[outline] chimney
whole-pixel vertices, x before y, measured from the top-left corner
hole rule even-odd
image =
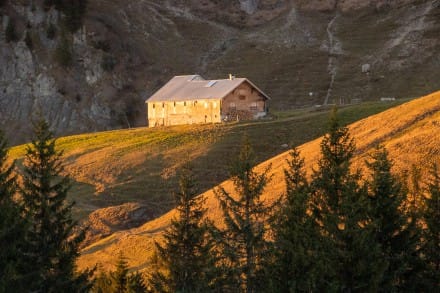
[[[236,77],[234,75],[230,74],[229,75],[229,80],[232,80]]]

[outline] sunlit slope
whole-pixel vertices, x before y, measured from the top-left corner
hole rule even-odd
[[[426,167],[433,162],[440,162],[440,91],[432,94],[393,108],[355,123],[349,126],[351,134],[355,138],[357,146],[357,152],[354,162],[354,166],[362,166],[372,148],[379,143],[385,145],[394,161],[394,172],[400,172],[410,169],[413,164],[426,171]],[[175,211],[173,210],[163,216],[145,224],[138,228],[116,233],[84,249],[78,262],[79,268],[90,267],[100,262],[104,268],[108,268],[115,264],[119,250],[123,252],[132,268],[141,269],[148,267],[148,259],[152,254],[154,246],[154,240],[158,240],[163,230],[169,225],[170,221],[175,215]],[[283,193],[284,189],[283,171],[286,166],[286,161],[289,157],[289,152],[287,151],[257,166],[257,170],[263,170],[271,163],[272,167],[273,179],[264,195],[266,199],[273,200]],[[316,163],[319,156],[321,138],[318,138],[299,147],[306,160],[306,166],[309,172]],[[213,190],[209,190],[202,194],[207,200],[208,215],[214,222],[219,223],[221,215]],[[228,180],[222,183],[226,190],[232,190],[232,182]]]
[[[134,202],[147,207],[159,216],[173,207],[173,192],[177,183],[176,171],[184,161],[188,160],[192,162],[198,178],[201,192],[209,189],[227,179],[228,164],[237,150],[244,133],[248,134],[254,146],[258,162],[262,162],[286,150],[282,145],[287,144],[298,145],[316,138],[323,134],[327,123],[328,112],[309,109],[278,113],[268,120],[214,125],[190,125],[160,128],[142,128],[85,134],[59,138],[57,142],[57,148],[64,151],[63,158],[68,172],[75,182],[69,196],[76,201],[75,216],[80,219],[98,209],[130,202]],[[369,103],[342,108],[340,112],[343,123],[350,123],[384,110],[402,101],[392,103]],[[10,154],[13,158],[22,159],[26,146],[18,146],[11,149]]]

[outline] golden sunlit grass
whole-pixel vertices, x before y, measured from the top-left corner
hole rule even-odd
[[[440,162],[440,91],[396,107],[371,117],[359,121],[350,125],[350,131],[356,142],[358,150],[354,163],[354,167],[362,167],[370,151],[379,143],[385,145],[394,161],[394,171],[400,173],[411,168],[413,164],[426,170],[431,162]],[[154,240],[160,239],[161,232],[167,227],[171,218],[176,214],[173,210],[161,217],[145,224],[138,228],[116,233],[84,249],[83,253],[78,262],[79,268],[90,267],[99,261],[105,269],[113,266],[119,251],[122,251],[127,258],[131,268],[143,269],[148,267],[148,259],[152,254]],[[273,179],[265,192],[264,197],[270,201],[279,197],[285,190],[283,172],[290,152],[286,151],[257,166],[257,170],[263,170],[268,164],[272,164]],[[303,145],[299,148],[305,159],[307,169],[309,173],[319,157],[321,137]],[[221,217],[221,213],[212,189],[202,194],[207,200],[208,216],[218,224]],[[304,131],[304,124],[300,124],[301,119],[292,119],[291,131],[295,133],[295,128]],[[226,190],[231,191],[233,186],[230,180],[222,183]],[[323,115],[314,118],[326,119]],[[342,117],[348,113],[340,112]],[[231,127],[230,131],[234,131],[236,127]],[[273,131],[270,135],[277,135]],[[248,127],[247,132],[252,133]]]
[[[254,147],[258,162],[262,162],[286,150],[281,147],[283,144],[298,145],[320,136],[325,132],[328,116],[328,109],[324,111],[316,111],[312,109],[302,109],[282,112],[274,112],[272,120],[234,123],[230,124],[180,126],[154,129],[142,128],[85,134],[59,138],[57,142],[58,149],[64,151],[66,170],[75,181],[69,197],[76,201],[75,216],[80,219],[96,209],[121,204],[127,202],[138,202],[152,207],[160,213],[168,211],[173,205],[172,194],[177,184],[176,171],[184,161],[191,160],[198,178],[201,191],[207,190],[227,179],[229,163],[238,149],[244,133],[248,134]],[[367,103],[344,108],[340,111],[343,122],[348,123],[381,111],[402,102],[398,101],[394,103]],[[10,150],[10,157],[20,159],[24,154],[26,146],[17,146]]]

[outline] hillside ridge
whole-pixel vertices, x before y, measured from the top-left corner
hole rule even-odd
[[[6,1],[0,7],[0,126],[14,145],[30,139],[30,119],[38,112],[47,119],[58,136],[139,126],[144,126],[147,122],[144,100],[175,75],[199,73],[211,79],[226,78],[228,73],[249,78],[272,97],[271,109],[288,109],[327,103],[349,103],[369,100],[374,101],[384,97],[411,98],[439,89],[439,64],[440,3],[434,0],[367,0],[323,0],[195,1],[170,0],[116,1],[90,0],[79,30],[67,35],[67,42],[72,52],[72,65],[65,67],[59,64],[56,53],[62,42],[64,14],[54,7],[44,7],[43,0]],[[7,42],[5,33],[9,23],[14,23],[16,40]],[[48,33],[51,24],[55,27],[54,37]]]
[[[420,168],[423,175],[431,162],[440,162],[440,95],[440,91],[409,102],[356,122],[349,126],[350,132],[357,145],[357,154],[353,162],[354,168],[361,168],[369,156],[369,152],[375,144],[380,143],[387,148],[394,163],[393,171],[399,173],[410,170],[413,164]],[[161,232],[169,225],[170,221],[175,215],[175,211],[171,210],[164,215],[137,228],[115,233],[85,248],[78,262],[80,268],[92,266],[98,262],[105,268],[112,267],[115,262],[115,257],[119,251],[123,251],[128,260],[131,268],[142,269],[148,266],[148,260],[153,252],[154,242],[160,239]],[[283,173],[290,151],[286,151],[256,166],[256,171],[261,171],[269,165],[273,166],[271,170],[273,177],[268,189],[264,192],[264,198],[270,201],[275,199],[284,192],[284,180]],[[301,155],[305,158],[306,168],[309,174],[316,164],[319,157],[321,137],[300,146]],[[206,198],[206,206],[208,210],[208,216],[218,225],[222,215],[212,189],[199,195]],[[229,179],[220,184],[228,191],[232,191],[232,183]],[[397,133],[395,129],[401,129]]]

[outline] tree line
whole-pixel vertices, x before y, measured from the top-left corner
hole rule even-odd
[[[222,224],[216,225],[206,217],[205,199],[198,196],[197,183],[189,164],[180,171],[179,188],[175,195],[177,215],[156,245],[156,251],[147,272],[130,272],[122,250],[114,271],[106,272],[99,268],[86,272],[76,273],[74,263],[83,232],[76,229],[70,215],[71,205],[64,202],[69,182],[61,177],[62,167],[59,154],[54,150],[54,141],[45,123],[37,125],[36,138],[28,148],[22,171],[23,183],[18,187],[13,172],[13,165],[6,165],[6,149],[4,139],[0,140],[0,200],[2,212],[0,216],[0,243],[5,247],[0,256],[0,291],[10,288],[23,288],[23,292],[33,291],[44,292],[221,292],[417,292],[437,291],[440,278],[440,174],[435,163],[430,168],[429,177],[423,180],[417,174],[402,176],[391,173],[392,163],[384,146],[377,146],[366,163],[368,171],[363,177],[360,170],[352,170],[351,163],[355,150],[355,144],[346,127],[340,125],[335,111],[331,117],[329,130],[321,142],[321,155],[316,169],[308,176],[305,171],[304,160],[297,149],[292,149],[285,172],[286,192],[277,200],[270,202],[262,199],[263,192],[271,183],[270,166],[260,173],[256,172],[252,148],[248,140],[244,141],[238,157],[231,166],[230,173],[235,190],[233,195],[221,186],[214,189],[222,212]],[[22,199],[17,201],[17,192]]]

